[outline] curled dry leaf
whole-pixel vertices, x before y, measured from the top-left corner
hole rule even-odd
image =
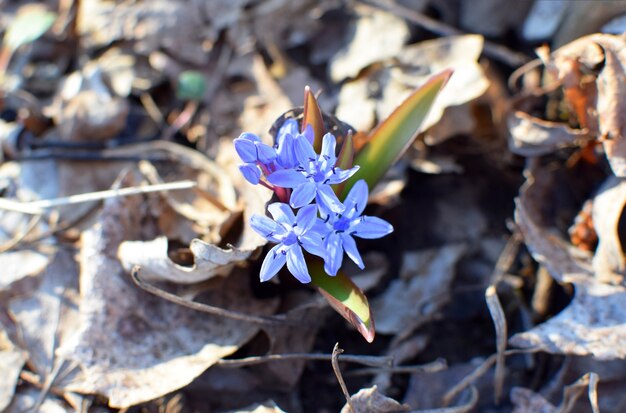
[[[387,397],[378,391],[377,386],[374,385],[373,387],[360,389],[362,390],[351,396],[351,400],[354,410],[347,404],[342,408],[341,413],[383,413],[402,412],[409,411],[410,407],[406,404],[402,404],[391,398]]]
[[[466,246],[452,244],[438,249],[409,253],[404,256],[400,279],[394,280],[382,296],[372,302],[373,312],[376,316],[376,328],[379,333],[388,334],[404,333],[406,329],[415,329],[432,318],[450,298],[449,292],[455,274],[454,269],[457,262],[466,250]]]
[[[80,305],[81,325],[74,339],[59,350],[63,355],[79,364],[80,370],[64,388],[69,391],[103,395],[109,399],[109,405],[115,407],[128,407],[169,393],[186,385],[219,359],[233,353],[259,331],[257,326],[227,319],[213,317],[181,307],[145,293],[134,286],[118,261],[112,254],[123,240],[136,238],[142,222],[141,196],[106,201],[98,224],[82,234],[80,260],[81,301]],[[213,282],[207,286],[211,304],[256,315],[269,315],[276,309],[276,300],[258,300],[251,297],[247,283],[240,277],[231,277]]]
[[[422,85],[434,74],[450,68],[455,72],[440,93],[420,129],[425,130],[438,123],[447,107],[462,105],[484,94],[490,84],[477,61],[483,49],[483,37],[478,35],[446,37],[405,46],[393,56],[400,64],[385,60],[381,68],[351,82],[345,83],[340,92],[337,113],[338,117],[360,130],[369,130],[373,125],[375,119],[384,119],[417,88]],[[455,116],[455,120],[464,119],[464,123],[470,131],[473,126],[473,118],[460,113]],[[382,89],[382,98],[369,94],[374,85]],[[458,131],[458,127],[449,127],[441,130]]]
[[[593,201],[592,219],[599,241],[592,263],[595,277],[602,282],[621,283],[626,273],[626,265],[618,230],[620,221],[626,202],[626,180],[614,177],[610,177],[599,190]]]
[[[511,138],[509,145],[510,150],[515,153],[522,156],[540,156],[553,152],[562,147],[573,146],[581,143],[589,138],[589,132],[585,129],[574,129],[562,123],[552,122],[533,117],[521,111],[517,111],[508,117],[507,122]]]
[[[228,275],[234,264],[247,260],[257,248],[264,245],[267,241],[252,230],[248,223],[252,214],[264,214],[265,205],[271,195],[271,191],[250,185],[242,179],[235,163],[236,156],[232,143],[222,146],[220,156],[228,159],[227,163],[217,164],[197,152],[171,143],[161,142],[143,147],[146,153],[164,152],[178,161],[176,178],[197,180],[200,191],[180,191],[163,195],[163,199],[180,215],[171,219],[169,223],[162,223],[170,234],[182,234],[176,227],[193,224],[194,228],[208,234],[209,239],[217,242],[221,241],[222,234],[227,233],[235,220],[242,219],[244,224],[242,230],[233,239],[232,246],[225,248],[197,239],[191,240],[189,246],[194,259],[193,266],[184,266],[176,264],[168,256],[168,237],[159,237],[150,241],[123,241],[118,251],[118,256],[126,272],[136,265],[142,266],[142,276],[148,279],[188,284],[204,281],[218,275]],[[142,164],[141,170],[153,184],[162,181],[153,165]],[[190,242],[185,239],[178,239],[182,242]],[[170,171],[168,179],[172,178]]]
[[[615,175],[622,177],[626,176],[626,116],[626,103],[623,97],[626,93],[626,38],[622,36],[595,34],[579,39],[555,51],[546,61],[546,68],[562,86],[565,99],[575,114],[580,125],[601,142],[611,167]],[[580,133],[575,132],[564,126],[560,128],[552,124],[548,124],[532,119],[532,132],[542,139],[542,144],[553,143],[565,144],[568,136],[574,140],[580,138]],[[515,114],[511,122],[518,127],[528,125],[514,119],[520,115]]]
[[[224,249],[197,239],[193,239],[189,247],[194,259],[194,263],[191,267],[177,264],[168,257],[168,241],[166,237],[159,237],[151,241],[126,241],[121,244],[118,250],[118,256],[124,268],[128,272],[136,265],[140,265],[142,269],[142,278],[155,281],[168,281],[183,284],[191,284],[205,281],[215,276],[224,276],[229,274],[234,263],[246,260],[251,254],[251,250]]]
[[[352,24],[353,26],[351,30],[353,34],[346,45],[336,54],[330,64],[330,76],[333,81],[340,82],[347,78],[354,78],[364,68],[375,62],[380,62],[393,57],[400,53],[410,34],[408,26],[405,20],[390,13],[378,10],[357,8],[358,16]]]
[[[27,359],[27,354],[16,347],[9,339],[6,333],[0,329],[0,370],[3,378],[0,382],[0,410],[4,411],[12,400],[22,367]],[[0,328],[3,326],[0,323]]]
[[[594,223],[599,230],[600,244],[605,237],[607,245],[598,253],[592,268],[591,257],[576,249],[545,227],[540,210],[548,198],[550,186],[547,172],[540,169],[528,173],[528,178],[516,203],[516,221],[534,258],[548,269],[553,278],[562,282],[573,282],[575,289],[575,296],[567,308],[546,322],[526,332],[516,334],[509,342],[513,345],[526,348],[537,348],[548,352],[561,354],[592,355],[600,359],[626,358],[626,287],[603,284],[594,272],[597,268],[610,268],[614,271],[613,262],[603,263],[601,267],[599,260],[615,253],[615,227],[610,223],[615,223],[619,216],[618,212],[599,218],[600,222],[607,220],[607,224]],[[606,205],[607,200],[615,196],[619,198],[617,210],[622,211],[622,187],[613,183],[605,186],[598,197],[601,205]]]

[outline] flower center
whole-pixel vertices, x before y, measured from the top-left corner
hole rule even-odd
[[[292,231],[291,231],[283,238],[282,242],[285,246],[289,246],[294,244],[298,242],[297,235]]]
[[[333,225],[333,229],[337,232],[345,232],[350,226],[350,221],[349,219],[345,217],[340,217]]]

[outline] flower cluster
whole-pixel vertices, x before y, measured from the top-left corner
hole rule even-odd
[[[302,283],[309,283],[311,279],[302,249],[323,259],[325,272],[333,277],[342,265],[344,253],[362,269],[364,265],[353,237],[378,238],[393,232],[393,228],[388,222],[376,217],[362,215],[368,199],[368,187],[364,180],[357,181],[342,203],[330,186],[344,182],[356,173],[358,165],[346,170],[336,166],[336,137],[329,133],[323,136],[322,147],[319,156],[313,148],[313,130],[309,126],[301,134],[297,120],[289,119],[280,128],[276,137],[276,143],[273,147],[265,144],[255,134],[245,133],[234,141],[235,149],[244,163],[239,167],[246,180],[253,184],[261,184],[275,191],[281,201],[269,205],[268,210],[273,219],[266,216],[254,215],[251,219],[251,227],[263,237],[277,244],[267,254],[261,268],[260,281],[268,281],[286,264],[289,271]]]

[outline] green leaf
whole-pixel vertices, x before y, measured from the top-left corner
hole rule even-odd
[[[303,132],[308,124],[312,126],[314,133],[314,141],[313,145],[316,152],[319,153],[322,146],[322,140],[325,130],[324,122],[321,110],[315,97],[308,86],[305,87],[304,106],[302,126]]]
[[[3,39],[4,46],[11,50],[15,50],[25,44],[33,42],[44,34],[53,24],[57,17],[55,13],[39,8],[35,8],[19,13],[16,17],[10,24]]]
[[[338,272],[336,276],[330,276],[326,274],[323,268],[323,262],[318,259],[311,259],[308,263],[309,269],[312,279],[312,283],[325,298],[334,309],[356,328],[359,333],[370,343],[374,340],[375,334],[374,322],[367,298],[364,294],[352,281],[352,280],[341,271]]]
[[[197,71],[189,70],[190,71],[185,71],[180,74],[177,80],[177,84],[176,95],[179,100],[188,100],[199,101],[203,97],[207,87],[205,78],[203,74]]]
[[[417,136],[420,130],[420,126],[425,119],[438,94],[452,74],[453,70],[449,69],[434,76],[414,92],[387,118],[378,125],[370,134],[367,142],[356,156],[354,163],[360,166],[359,170],[348,182],[343,191],[344,197],[358,179],[365,179],[370,189],[374,187],[398,158],[403,154]]]

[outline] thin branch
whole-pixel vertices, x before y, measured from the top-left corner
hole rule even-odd
[[[443,359],[439,359],[430,363],[421,365],[393,366],[385,367],[387,366],[368,368],[364,368],[347,372],[345,376],[359,376],[377,374],[382,371],[397,374],[431,373],[441,371],[447,368],[447,362]],[[342,355],[342,361],[347,361],[348,356]]]
[[[366,4],[389,12],[407,20],[431,32],[444,36],[462,35],[466,33],[454,27],[436,20],[390,0],[361,0]],[[500,44],[485,39],[483,47],[485,55],[504,63],[512,67],[516,67],[525,64],[531,60],[528,56],[522,53],[516,52]]]
[[[278,361],[300,360],[321,361],[332,361],[333,354],[297,353],[288,353],[286,354],[274,354],[262,356],[254,356],[238,359],[222,359],[216,363],[222,367],[235,368]],[[343,355],[342,356],[342,361],[374,367],[377,371],[380,369],[393,369],[392,365],[393,359],[389,357],[381,356]]]
[[[497,351],[496,364],[494,378],[494,400],[496,405],[499,405],[502,397],[505,375],[505,354],[507,343],[507,326],[505,314],[497,295],[495,286],[491,285],[487,289],[485,293],[486,302],[495,327],[496,335],[496,345]]]
[[[332,367],[340,386],[349,407],[349,410],[353,413],[357,413],[353,405],[351,397],[347,389],[345,382],[343,378],[339,367],[338,360],[339,354],[341,354],[345,351],[339,347],[339,343],[337,341],[333,349],[331,360]]]
[[[135,266],[131,271],[130,276],[134,283],[140,288],[149,293],[176,304],[198,311],[217,316],[256,324],[269,325],[302,325],[302,322],[298,322],[294,320],[289,320],[284,316],[275,316],[271,317],[259,316],[243,313],[188,300],[149,284],[139,278],[140,266]]]
[[[66,197],[28,202],[20,202],[4,198],[0,198],[0,209],[34,215],[42,214],[47,209],[81,203],[96,201],[112,198],[128,196],[146,193],[161,192],[194,188],[198,185],[192,181],[179,181],[163,184],[124,188],[73,195]]]

